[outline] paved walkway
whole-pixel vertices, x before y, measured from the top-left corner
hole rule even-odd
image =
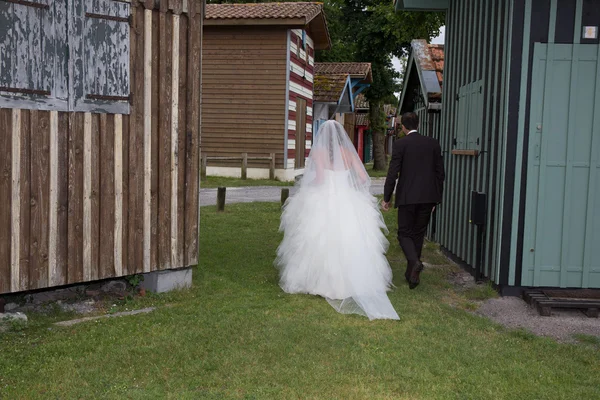
[[[259,202],[280,202],[282,186],[256,186],[254,187],[235,187],[227,188],[226,195],[226,204],[236,203]],[[200,189],[200,206],[216,205],[217,193],[217,188],[210,188],[208,189]],[[385,179],[379,178],[372,178],[371,192],[374,196],[383,194],[383,188]],[[290,186],[290,196],[294,194],[298,187],[294,186]]]

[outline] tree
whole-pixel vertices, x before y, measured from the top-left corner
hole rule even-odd
[[[421,38],[431,39],[439,34],[439,28],[444,24],[444,15],[440,13],[408,12],[395,12],[392,0],[326,0],[325,9],[332,42],[332,50],[316,52],[316,61],[345,62],[343,61],[371,62],[373,78],[373,82],[365,94],[370,104],[370,121],[373,134],[374,158],[374,169],[383,170],[388,167],[384,149],[385,127],[385,118],[382,105],[400,90],[399,77],[392,64],[392,56],[402,58],[406,56],[412,39]]]

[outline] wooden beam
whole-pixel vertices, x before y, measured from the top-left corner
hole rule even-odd
[[[480,152],[478,151],[480,150],[463,150],[455,149],[450,152],[454,155],[474,156],[478,156]]]
[[[123,259],[122,255],[123,251],[123,166],[123,122],[122,115],[116,114],[114,118],[115,131],[114,146],[114,193],[115,197],[114,234],[114,272],[117,277],[123,275]]]
[[[171,137],[171,265],[173,268],[182,267],[182,260],[179,260],[178,243],[178,186],[179,176],[178,178],[179,166],[178,154],[179,146],[179,122],[178,118],[179,114],[179,84],[180,30],[180,15],[173,15],[172,40],[172,80]]]
[[[58,111],[50,111],[50,136],[49,149],[50,153],[49,174],[49,231],[48,254],[48,286],[54,286],[58,284],[56,281],[57,275],[57,249],[58,227]]]
[[[151,189],[152,167],[152,154],[151,150],[152,130],[152,35],[152,10],[147,8],[144,12],[144,115],[144,178],[143,225],[143,272],[150,272],[151,267],[150,263],[151,255],[151,218],[152,196]]]
[[[91,215],[92,203],[91,205],[92,187],[92,173],[91,169],[92,159],[92,120],[91,113],[84,113],[84,120],[83,156],[83,280],[87,281],[91,280],[91,240],[92,236]]]
[[[20,290],[20,214],[21,197],[20,194],[20,177],[21,167],[20,162],[21,146],[21,111],[13,108],[12,113],[12,200],[11,216],[12,220],[11,231],[11,283],[10,287],[12,292],[16,292]]]

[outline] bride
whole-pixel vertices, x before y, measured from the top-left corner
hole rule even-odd
[[[280,271],[280,285],[286,293],[305,293],[322,296],[340,313],[354,313],[366,316],[370,319],[399,319],[386,293],[392,286],[392,272],[385,256],[389,244],[382,231],[387,229],[375,198],[369,193],[370,179],[342,125],[335,121],[327,121],[321,126],[312,147],[298,192],[286,201],[281,218],[280,230],[284,232],[284,237],[277,251],[276,265]]]

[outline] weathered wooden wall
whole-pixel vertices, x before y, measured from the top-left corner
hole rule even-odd
[[[286,69],[287,29],[283,27],[221,26],[205,26],[204,31],[203,54],[203,112],[202,152],[208,156],[240,157],[241,153],[246,152],[250,156],[267,156],[271,153],[276,153],[276,168],[283,168],[284,156],[284,140],[286,107]],[[216,161],[209,161],[208,165],[229,166],[239,167],[240,162]],[[249,160],[247,166],[269,168],[269,161]]]
[[[130,65],[132,99],[130,115],[63,112],[0,108],[0,280],[0,293],[16,292],[138,273],[196,265],[198,258],[198,201],[202,22],[202,1],[132,1]]]

